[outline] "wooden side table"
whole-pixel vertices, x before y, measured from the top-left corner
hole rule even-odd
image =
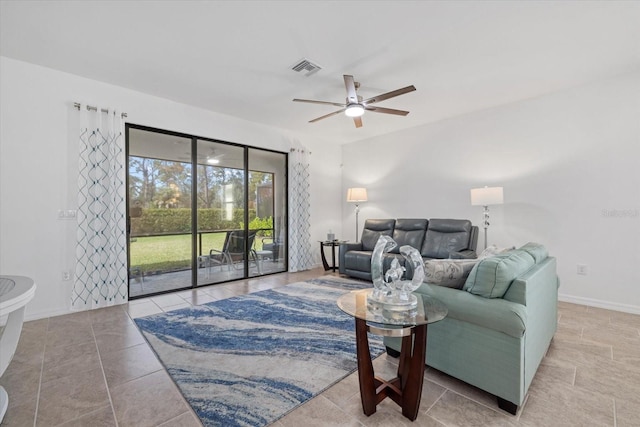
[[[442,302],[432,297],[416,294],[418,305],[415,312],[393,312],[390,317],[386,316],[384,310],[373,310],[368,307],[367,298],[371,293],[371,289],[353,291],[343,295],[338,299],[337,304],[341,310],[355,318],[357,360],[361,399],[364,414],[369,416],[376,412],[377,405],[388,396],[401,407],[403,415],[412,421],[417,418],[422,391],[426,359],[427,325],[443,319],[449,311]],[[402,343],[397,376],[389,381],[375,376],[369,348],[368,332],[376,335],[402,337]]]
[[[339,247],[340,243],[344,243],[348,241],[332,240],[334,241],[319,241],[320,245],[320,249],[323,266],[325,271],[330,270],[334,272],[337,270],[336,264],[336,247]],[[331,247],[332,263],[330,266],[328,263],[325,254],[324,249],[326,247]]]

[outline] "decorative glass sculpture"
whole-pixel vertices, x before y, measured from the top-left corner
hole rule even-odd
[[[368,299],[369,309],[381,309],[388,311],[415,310],[417,303],[417,298],[411,293],[422,284],[424,277],[424,262],[419,252],[414,248],[407,245],[400,247],[400,254],[405,258],[405,265],[412,267],[413,275],[412,280],[402,280],[407,267],[402,266],[397,258],[393,258],[387,271],[383,274],[384,268],[383,264],[384,258],[383,254],[388,252],[398,245],[390,236],[380,236],[374,249],[371,260],[371,270],[374,289]]]

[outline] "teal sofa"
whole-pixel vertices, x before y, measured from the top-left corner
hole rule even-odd
[[[514,415],[522,404],[539,365],[549,346],[557,328],[557,299],[559,282],[556,271],[556,259],[548,256],[546,249],[540,245],[529,243],[521,248],[480,260],[473,268],[461,289],[424,283],[415,292],[439,298],[448,308],[448,316],[443,320],[429,325],[427,336],[427,365],[497,396],[500,408]],[[400,348],[400,338],[384,338],[389,355],[398,356]]]

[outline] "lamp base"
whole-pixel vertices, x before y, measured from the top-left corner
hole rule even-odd
[[[359,240],[358,232],[359,228],[358,222],[359,212],[359,205],[357,204],[355,205],[356,223],[356,237],[355,242],[358,242]]]
[[[490,224],[489,221],[489,209],[488,204],[484,206],[483,214],[483,218],[484,236],[484,249],[488,248],[487,247],[487,230]]]

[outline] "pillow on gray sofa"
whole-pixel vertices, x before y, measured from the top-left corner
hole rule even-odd
[[[425,275],[424,282],[433,285],[443,286],[452,288],[461,289],[470,273],[479,260],[476,259],[446,259],[442,260],[427,260],[425,263]]]
[[[495,245],[491,245],[486,248],[478,255],[478,259],[481,259],[493,256],[513,250],[516,247],[512,246],[513,247],[500,248]]]
[[[535,262],[534,258],[528,253],[522,250],[515,250],[485,258],[479,261],[469,275],[462,290],[487,298],[502,298],[513,280],[533,266]]]

